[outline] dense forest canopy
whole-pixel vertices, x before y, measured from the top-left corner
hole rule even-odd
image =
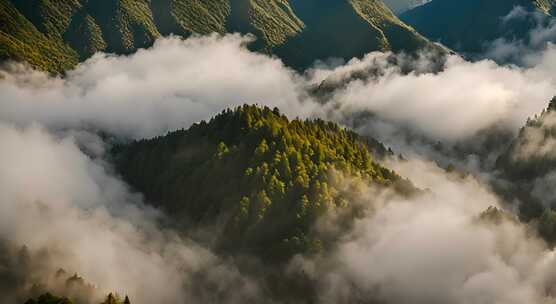
[[[220,241],[224,247],[243,248],[267,258],[282,259],[301,252],[318,252],[326,246],[320,238],[311,235],[311,229],[319,217],[335,209],[348,209],[350,202],[349,198],[357,195],[357,181],[376,185],[405,187],[411,191],[411,186],[395,173],[378,164],[367,147],[367,140],[336,124],[318,119],[312,120],[290,120],[277,109],[245,105],[232,110],[224,111],[207,122],[203,121],[186,130],[176,131],[164,136],[116,147],[117,166],[124,178],[136,189],[144,193],[150,203],[162,208],[180,221],[198,223],[213,223],[217,220],[223,221],[226,227]]]

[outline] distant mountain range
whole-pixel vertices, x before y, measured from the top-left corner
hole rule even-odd
[[[231,32],[254,33],[259,40],[250,47],[259,51],[276,54],[292,67],[302,69],[312,64],[315,60],[336,57],[348,59],[376,50],[413,51],[433,44],[398,19],[381,0],[202,0],[113,0],[99,1],[77,0],[0,0],[0,60],[12,59],[29,62],[33,66],[52,72],[60,72],[71,67],[99,51],[125,54],[151,45],[158,37],[173,34],[186,37],[194,33],[202,34]]]
[[[426,4],[415,8],[400,15],[400,19],[413,27],[432,41],[437,41],[454,50],[466,54],[475,54],[487,51],[491,43],[497,39],[503,38],[512,41],[527,40],[530,32],[538,28],[539,24],[539,16],[551,19],[556,7],[556,0],[467,0],[463,1],[451,0],[434,0]]]

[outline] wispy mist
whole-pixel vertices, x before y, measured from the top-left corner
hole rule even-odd
[[[529,11],[521,6],[517,6],[509,13],[501,19],[501,28],[510,27],[512,23],[521,23],[530,24],[531,29],[520,38],[510,37],[505,37],[499,38],[487,44],[484,56],[502,62],[511,62],[526,66],[530,66],[539,64],[539,54],[551,46],[556,39],[556,21],[551,16],[539,11]]]

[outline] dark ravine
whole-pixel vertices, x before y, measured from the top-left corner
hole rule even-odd
[[[527,34],[537,26],[535,18],[531,16],[524,18],[517,18],[508,22],[502,21],[514,8],[521,7],[530,12],[535,12],[548,18],[552,18],[556,5],[554,0],[493,0],[489,1],[477,0],[458,1],[454,0],[434,0],[426,4],[415,8],[400,15],[400,19],[414,28],[432,41],[439,42],[456,51],[473,57],[484,52],[490,43],[497,39],[505,38],[511,41],[528,39]]]

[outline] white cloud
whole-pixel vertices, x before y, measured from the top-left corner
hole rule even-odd
[[[543,68],[524,69],[515,67],[504,67],[487,60],[472,63],[451,55],[447,60],[444,69],[436,73],[401,73],[396,66],[388,66],[385,70],[385,76],[365,81],[358,80],[350,82],[345,88],[336,92],[331,109],[345,116],[351,116],[362,111],[369,111],[397,126],[405,126],[431,138],[449,142],[453,142],[471,137],[480,131],[498,124],[509,130],[517,130],[530,116],[544,108],[556,90],[556,79]],[[371,66],[380,54],[370,54],[361,61],[357,60],[350,64],[360,70],[363,65]]]
[[[189,240],[181,238],[173,231],[160,228],[157,223],[160,215],[155,211],[143,206],[139,198],[129,192],[122,182],[109,174],[102,165],[92,161],[79,150],[71,137],[56,138],[39,126],[19,129],[0,123],[0,137],[3,143],[0,153],[0,228],[0,239],[21,246],[25,245],[32,250],[47,250],[51,255],[49,259],[40,262],[42,269],[32,269],[32,277],[39,278],[38,283],[49,283],[48,279],[59,268],[78,273],[99,287],[98,292],[103,295],[114,291],[129,295],[137,303],[205,302],[209,299],[224,298],[231,303],[242,302],[259,296],[257,284],[246,277],[242,276],[234,266],[223,261],[207,249]],[[206,286],[214,286],[218,293]]]
[[[554,303],[556,296],[551,288],[554,282],[551,266],[555,264],[554,254],[523,225],[514,220],[502,218],[500,222],[479,221],[479,215],[490,206],[499,206],[499,199],[477,180],[446,173],[427,161],[413,160],[389,164],[397,171],[409,177],[422,187],[429,187],[430,191],[412,198],[385,196],[386,202],[377,196],[366,204],[384,206],[374,209],[356,223],[354,230],[339,245],[337,249],[314,259],[298,257],[292,261],[292,269],[306,273],[319,283],[321,303],[333,303],[355,301],[373,298],[385,303]]]
[[[98,54],[69,72],[64,79],[54,78],[18,67],[16,71],[4,73],[4,79],[0,83],[0,120],[22,124],[34,121],[53,127],[65,127],[90,126],[121,135],[139,138],[159,135],[169,130],[186,127],[202,119],[206,119],[224,109],[245,103],[255,103],[280,107],[284,112],[293,116],[306,114],[306,110],[299,103],[299,77],[291,70],[285,68],[280,60],[248,51],[243,45],[251,39],[237,35],[220,36],[215,35],[206,37],[195,37],[184,40],[177,38],[160,39],[149,50],[141,50],[129,57]]]
[[[546,50],[556,39],[556,20],[551,16],[539,11],[529,11],[521,6],[516,6],[510,13],[502,18],[501,27],[505,29],[508,33],[515,35],[514,32],[524,28],[529,31],[517,37],[500,37],[487,44],[485,53],[482,57],[494,59],[499,62],[510,62],[525,66],[539,65],[539,54]]]
[[[539,124],[537,125],[529,126],[524,128],[515,142],[511,154],[514,161],[527,161],[531,159],[538,160],[543,159],[547,161],[556,159],[556,138],[553,137],[556,129],[556,113],[549,112],[542,115],[534,124]]]

